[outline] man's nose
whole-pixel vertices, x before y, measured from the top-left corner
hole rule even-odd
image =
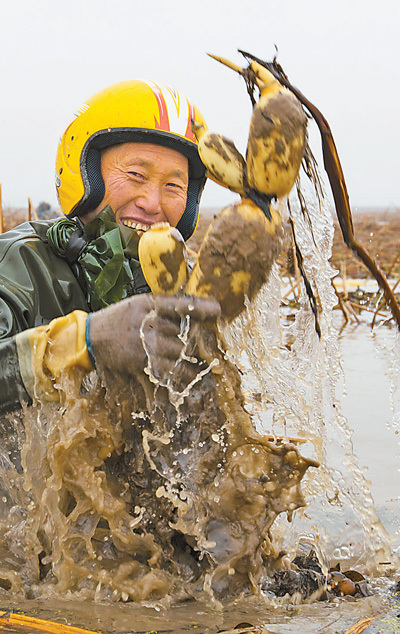
[[[161,209],[161,193],[159,187],[155,185],[148,184],[145,189],[138,198],[137,203],[143,210],[150,214],[156,214],[160,213]]]

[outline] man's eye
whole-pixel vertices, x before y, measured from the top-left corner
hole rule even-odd
[[[175,183],[171,182],[166,184],[168,185],[166,186],[181,190],[185,190],[186,188],[180,184],[179,183]]]
[[[144,175],[140,173],[133,171],[131,171],[128,173],[132,176],[136,178],[143,179],[144,177]]]

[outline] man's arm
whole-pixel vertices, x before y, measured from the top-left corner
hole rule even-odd
[[[0,413],[12,410],[19,406],[21,400],[29,403],[30,399],[22,375],[26,376],[26,354],[25,363],[21,361],[18,347],[26,350],[26,346],[18,345],[19,333],[27,333],[30,329],[48,324],[52,319],[69,313],[75,309],[89,310],[84,295],[71,269],[66,262],[52,253],[45,240],[45,234],[49,224],[42,222],[24,224],[0,236]]]
[[[96,313],[88,313],[77,310],[53,320],[49,324],[23,331],[0,343],[0,364],[4,369],[0,384],[2,391],[1,407],[5,410],[14,408],[21,399],[38,398],[53,402],[59,401],[59,381],[63,371],[80,372],[81,378],[95,367],[98,372],[106,371],[126,377],[137,377],[143,374],[145,367],[149,364],[153,375],[162,381],[170,375],[179,359],[187,361],[183,355],[186,342],[187,334],[194,324],[202,324],[213,329],[220,315],[220,308],[217,302],[207,299],[186,297],[141,295],[123,300]],[[193,358],[193,377],[198,373],[197,360]]]
[[[23,244],[14,241],[0,259],[0,316],[0,367],[3,371],[3,383],[0,387],[0,411],[17,407],[21,398],[25,400],[39,396],[49,401],[57,401],[59,397],[57,382],[63,370],[80,371],[83,375],[93,369],[93,365],[100,371],[105,368],[123,375],[132,376],[142,373],[149,360],[156,375],[165,375],[174,365],[185,347],[180,334],[184,323],[189,327],[195,323],[215,324],[220,314],[219,304],[212,300],[186,297],[139,295],[124,300],[88,316],[88,307],[78,284],[67,264],[60,258],[48,253],[41,240],[27,241]]]
[[[30,398],[23,383],[20,371],[16,342],[14,336],[0,341],[0,415],[15,410],[18,405],[22,402],[29,402]]]

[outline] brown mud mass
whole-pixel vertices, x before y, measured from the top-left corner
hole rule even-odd
[[[201,244],[198,255],[185,290],[188,295],[214,298],[220,303],[222,317],[230,322],[245,309],[246,301],[252,301],[268,278],[274,261],[281,248],[282,240],[282,228],[280,216],[271,208],[271,219],[267,219],[263,212],[251,200],[243,198],[240,202],[223,209],[211,224]]]
[[[276,552],[269,531],[278,514],[287,512],[289,520],[294,510],[305,505],[300,483],[307,469],[318,464],[301,456],[293,443],[271,442],[256,432],[245,408],[238,369],[226,357],[223,336],[212,327],[198,326],[183,332],[186,348],[172,375],[155,377],[152,357],[144,374],[132,379],[113,375],[105,368],[97,368],[104,380],[102,384],[92,372],[81,387],[81,376],[66,370],[58,384],[61,405],[39,401],[13,420],[3,421],[4,451],[0,479],[4,505],[10,510],[0,520],[0,586],[11,596],[16,595],[32,599],[71,596],[82,599],[137,601],[186,598],[227,599],[243,591],[259,594],[263,575],[281,569],[283,553]],[[19,435],[21,455],[15,450]],[[13,422],[16,436],[9,434]]]

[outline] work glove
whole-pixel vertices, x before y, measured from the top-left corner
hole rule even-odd
[[[216,324],[220,314],[219,304],[214,300],[189,297],[143,294],[126,299],[88,316],[86,331],[86,339],[90,356],[96,369],[119,374],[123,376],[135,376],[142,375],[144,371],[152,378],[159,380],[167,380],[179,363],[193,368],[192,376],[198,369],[199,358],[193,356],[198,349],[199,328],[203,338],[215,337]]]
[[[143,375],[145,368],[150,377],[158,380],[168,377],[179,362],[184,369],[185,380],[189,383],[198,371],[198,357],[193,356],[198,350],[198,343],[212,340],[211,349],[215,348],[216,336],[216,323],[220,313],[219,304],[214,300],[187,297],[143,295],[129,298],[89,315],[85,312],[78,310],[52,320],[49,324],[23,331],[14,337],[20,373],[24,387],[29,396],[55,402],[59,401],[59,383],[62,372],[69,371],[78,383],[94,368],[98,371],[130,377]]]

